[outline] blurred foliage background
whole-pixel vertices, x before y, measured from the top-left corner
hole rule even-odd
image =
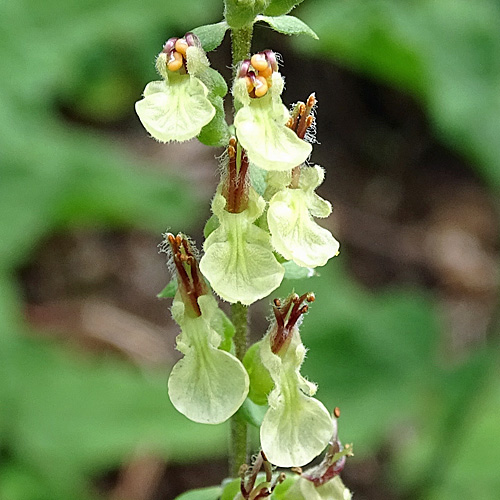
[[[174,411],[168,400],[165,381],[176,356],[173,347],[177,330],[168,317],[168,302],[154,298],[170,277],[155,247],[164,229],[192,233],[199,242],[217,180],[215,152],[196,143],[163,147],[147,137],[132,109],[146,83],[155,78],[153,59],[167,38],[222,18],[222,4],[217,0],[188,0],[178,3],[149,0],[62,1],[6,0],[0,3],[1,64],[0,127],[0,497],[5,500],[168,499],[191,487],[218,483],[225,476],[226,426],[196,426]],[[284,100],[291,103],[315,91],[319,100],[318,140],[313,159],[328,170],[322,194],[333,202],[336,211],[327,223],[342,243],[342,254],[311,280],[284,283],[281,292],[315,290],[318,299],[305,321],[302,336],[310,351],[303,372],[320,385],[319,396],[328,407],[341,406],[341,440],[355,444],[356,457],[349,462],[343,477],[359,499],[496,499],[500,490],[500,386],[498,356],[498,194],[500,180],[500,8],[496,0],[307,0],[295,12],[319,34],[320,42],[282,37],[266,27],[255,28],[254,50],[272,47],[282,51],[287,85]],[[255,339],[264,333],[268,304],[257,305],[251,317]],[[211,57],[212,65],[229,76],[228,40]]]

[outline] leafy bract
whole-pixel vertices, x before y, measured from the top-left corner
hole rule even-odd
[[[224,38],[226,32],[229,28],[228,24],[224,21],[214,24],[204,25],[191,30],[199,39],[203,48],[207,53],[217,48],[222,42]]]
[[[256,21],[263,21],[273,28],[277,32],[288,35],[307,35],[317,40],[319,38],[316,34],[308,25],[298,18],[292,16],[284,15],[275,17],[269,16],[258,16]]]

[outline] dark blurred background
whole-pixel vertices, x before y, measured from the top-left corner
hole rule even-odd
[[[170,278],[157,246],[165,229],[188,232],[199,242],[218,178],[215,151],[194,142],[165,146],[150,139],[132,109],[147,82],[156,78],[153,61],[166,39],[223,17],[220,0],[187,0],[175,3],[156,0],[6,0],[0,6],[0,405],[0,499],[5,500],[169,500],[189,488],[220,483],[226,473],[227,427],[194,425],[171,408],[165,387],[169,369],[178,357],[173,347],[178,330],[169,317],[169,301],[155,298]],[[318,99],[318,132],[313,161],[325,167],[328,175],[319,192],[334,204],[334,215],[324,222],[341,242],[342,253],[309,281],[286,281],[276,295],[315,290],[317,299],[303,325],[302,337],[310,351],[302,372],[320,384],[318,396],[328,407],[341,407],[340,438],[354,443],[355,457],[348,462],[343,478],[358,499],[418,500],[498,499],[500,488],[500,389],[498,345],[498,193],[500,186],[500,8],[497,0],[307,0],[294,12],[317,32],[321,40],[278,35],[262,24],[255,27],[254,51],[272,47],[283,54],[287,105],[315,92]],[[254,339],[264,334],[269,305],[264,301],[251,312]],[[210,56],[213,66],[229,78],[228,39]]]

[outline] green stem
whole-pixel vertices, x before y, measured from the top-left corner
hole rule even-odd
[[[247,349],[247,338],[248,316],[248,307],[239,302],[231,305],[231,311],[232,321],[235,328],[235,333],[233,339],[235,345],[236,357],[242,361]]]
[[[231,477],[237,477],[239,469],[241,465],[247,463],[248,455],[248,430],[246,421],[238,411],[231,419],[231,432],[230,457],[229,461],[230,473]],[[239,302],[231,305],[232,321],[235,327],[235,333],[233,339],[235,346],[235,352],[238,359],[242,360],[247,349],[248,310],[248,307]]]
[[[247,423],[238,411],[231,419],[230,452],[230,457],[229,461],[230,473],[231,477],[237,477],[241,465],[247,463],[248,455],[248,430]],[[232,321],[235,327],[235,331],[234,340],[236,357],[242,361],[247,349],[248,307],[238,302],[231,305]],[[253,32],[253,23],[248,26],[231,30],[232,50],[232,63],[234,70],[234,78],[236,75],[237,67],[240,62],[249,57]]]
[[[245,59],[249,58],[251,48],[251,44],[253,31],[253,24],[243,27],[239,29],[235,29],[231,31],[232,45],[232,63],[235,72],[239,63]]]

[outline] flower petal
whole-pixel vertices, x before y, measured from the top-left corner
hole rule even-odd
[[[224,209],[225,201],[223,195],[217,194],[213,202],[212,207],[220,222],[220,226],[209,235],[204,244],[205,253],[200,262],[200,269],[209,282],[216,293],[229,302],[239,302],[248,305],[268,295],[279,286],[283,278],[284,268],[277,261],[271,249],[270,237],[267,232],[252,223],[262,214],[265,204],[264,200],[256,194],[254,190],[250,190],[249,208],[240,213],[229,213]]]
[[[305,356],[305,348],[301,342],[299,332],[295,329],[288,348],[283,355],[276,355],[271,350],[269,336],[264,337],[261,353],[261,358],[264,365],[268,370],[275,383],[275,387],[268,398],[269,407],[262,424],[260,434],[262,448],[271,463],[283,467],[302,466],[314,459],[325,447],[331,438],[334,428],[332,418],[322,403],[310,396],[315,393],[315,386],[301,376],[299,370]]]
[[[292,130],[284,125],[289,117],[288,109],[279,101],[274,103],[271,94],[257,99],[252,99],[250,103],[239,110],[236,115],[234,122],[237,138],[246,151],[250,162],[263,169],[280,171],[289,170],[305,161],[311,153],[312,145],[299,138]]]
[[[308,397],[301,393],[291,401],[284,400],[274,408],[270,408],[264,418],[261,428],[261,445],[270,462],[281,467],[302,466],[310,462],[322,452],[331,436],[332,428],[331,417],[322,403],[316,399]]]
[[[174,300],[172,314],[183,330],[178,338],[177,347],[185,355],[173,368],[168,381],[169,396],[175,408],[191,420],[202,423],[217,424],[229,419],[238,409],[246,398],[249,388],[248,374],[240,361],[228,352],[217,349],[222,337],[211,327],[217,320],[218,305],[212,295],[202,295],[198,300],[202,314],[198,317],[190,317],[184,313],[184,305],[181,300]]]
[[[313,483],[302,477],[298,479],[296,483],[291,487],[287,494],[287,500],[351,500],[352,495],[348,488],[345,487],[340,477],[336,476],[329,481],[317,487]]]
[[[318,225],[311,216],[308,204],[312,197],[300,189],[293,189],[285,188],[274,195],[270,201],[267,215],[267,219],[272,238],[273,247],[288,260],[292,260],[301,267],[312,267],[323,266],[329,259],[337,254],[339,249],[339,244],[328,230]]]
[[[215,109],[206,96],[208,92],[207,88],[198,78],[187,75],[171,75],[168,80],[149,82],[144,91],[144,98],[136,103],[136,111],[143,125],[150,134],[160,142],[179,141],[188,140],[198,135],[203,127],[211,121],[215,114]]]

